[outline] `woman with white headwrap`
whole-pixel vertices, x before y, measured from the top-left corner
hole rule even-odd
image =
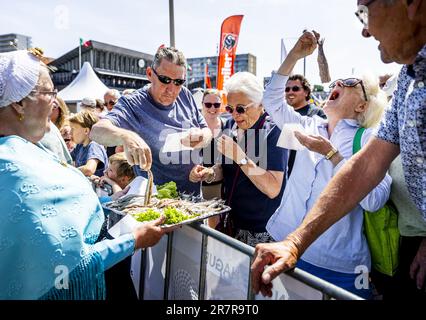
[[[0,217],[0,299],[105,299],[104,271],[133,253],[135,249],[153,245],[160,239],[164,231],[156,225],[162,222],[161,218],[138,229],[131,233],[115,239],[96,242],[104,219],[104,214],[96,196],[86,178],[76,169],[62,162],[37,142],[45,135],[56,94],[46,66],[33,54],[25,50],[0,54],[0,202],[2,206]]]

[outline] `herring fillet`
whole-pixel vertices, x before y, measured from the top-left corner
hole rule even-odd
[[[151,201],[152,192],[153,186],[153,175],[151,171],[152,170],[147,170],[148,176],[148,180],[147,187],[145,195],[144,204],[145,206],[149,204]]]
[[[326,83],[331,81],[331,76],[330,78],[328,63],[324,53],[323,46],[324,42],[325,38],[318,40],[318,55],[317,60],[319,68],[320,78],[322,83]]]

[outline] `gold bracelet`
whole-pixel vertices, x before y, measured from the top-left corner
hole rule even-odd
[[[330,160],[337,152],[338,154],[338,150],[333,147],[325,156],[325,159]]]

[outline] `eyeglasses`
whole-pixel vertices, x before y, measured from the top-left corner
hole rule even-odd
[[[105,103],[108,105],[115,105],[117,101],[115,101],[112,100]]]
[[[365,29],[368,29],[368,6],[369,6],[376,0],[371,0],[366,3],[362,5],[358,5],[358,8],[355,14],[363,25]]]
[[[205,102],[203,103],[205,107],[209,109],[210,109],[213,105],[215,109],[220,108],[221,104],[222,103],[213,103]]]
[[[52,100],[56,98],[58,91],[59,90],[55,89],[52,91],[32,90],[31,93],[46,95],[50,95],[51,99]]]
[[[174,85],[179,86],[183,85],[186,81],[186,79],[172,79],[169,77],[163,75],[159,75],[153,67],[152,69],[153,71],[158,78],[161,83],[166,84],[170,84],[172,81]]]
[[[291,87],[286,87],[285,90],[286,93],[290,92],[291,89],[293,92],[297,92],[301,90],[303,88],[299,86],[293,86]]]
[[[329,88],[334,88],[337,84],[338,82],[342,84],[345,87],[354,87],[359,84],[360,84],[363,92],[365,101],[368,101],[368,99],[364,85],[362,80],[357,78],[349,78],[345,79],[338,79],[332,82],[329,86]]]
[[[247,105],[240,105],[242,104],[235,106],[235,111],[239,114],[244,114],[248,108],[251,104]],[[232,114],[234,110],[234,107],[230,105],[227,105],[225,108],[228,113]]]

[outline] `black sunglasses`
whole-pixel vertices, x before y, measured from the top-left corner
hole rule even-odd
[[[186,81],[186,79],[172,79],[169,77],[163,75],[159,75],[153,67],[152,69],[153,71],[158,78],[161,83],[166,84],[170,84],[172,81],[174,85],[179,86],[183,85]]]
[[[235,108],[236,112],[239,114],[244,114],[246,112],[247,106],[241,105],[237,105]],[[227,105],[225,108],[228,113],[232,114],[234,110],[234,107],[230,106],[232,105]]]
[[[111,100],[107,102],[107,105],[115,105],[117,101],[116,101]]]
[[[205,107],[209,109],[210,109],[213,105],[215,109],[220,108],[221,104],[222,103],[213,103],[205,102],[203,103]]]
[[[297,92],[301,90],[303,88],[299,86],[293,86],[291,87],[286,87],[285,90],[286,93],[290,92],[291,89],[293,92]]]
[[[364,85],[362,80],[357,78],[348,78],[346,79],[338,79],[332,82],[329,86],[330,89],[334,88],[337,84],[337,82],[341,82],[344,87],[354,87],[360,84],[363,92],[365,101],[368,101],[368,99]]]

